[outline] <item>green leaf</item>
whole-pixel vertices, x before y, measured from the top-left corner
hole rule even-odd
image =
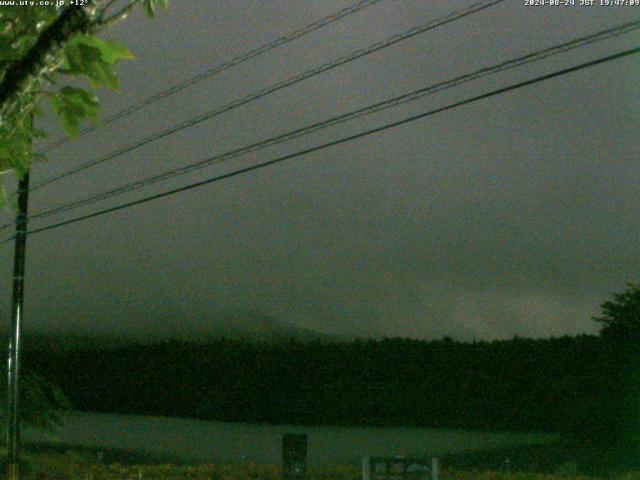
[[[29,126],[24,121],[16,125],[11,126],[7,129],[0,131],[0,171],[12,170],[18,175],[22,175],[28,170],[30,162],[31,143],[31,139],[29,131]]]
[[[82,105],[87,115],[94,120],[97,120],[97,115],[99,108],[99,103],[95,94],[82,89],[66,86],[61,89],[60,92],[68,102],[70,102]]]
[[[155,16],[155,12],[158,6],[162,8],[163,10],[167,10],[168,6],[168,0],[144,0],[143,7],[147,15],[152,18]]]
[[[144,9],[146,14],[152,19],[155,15],[156,2],[153,0],[145,0],[143,6]]]
[[[81,115],[80,117],[81,112],[72,108],[68,108],[67,106],[59,96],[51,96],[50,99],[52,107],[61,120],[65,131],[71,138],[79,135],[80,128],[79,126]]]
[[[82,44],[96,48],[100,51],[100,55],[102,60],[110,64],[114,64],[121,60],[130,60],[136,57],[122,44],[118,42],[110,40],[104,40],[94,36],[83,34],[79,34],[74,37],[73,42],[76,44]]]
[[[92,93],[82,89],[71,87],[63,87],[59,93],[50,97],[51,104],[54,110],[61,120],[66,133],[70,136],[77,136],[80,132],[80,124],[81,120],[87,117],[97,122],[97,115],[99,108],[99,103],[97,97]]]
[[[119,89],[119,84],[115,70],[115,66],[119,60],[135,58],[121,43],[102,40],[89,35],[77,34],[64,49],[64,62],[63,67],[72,74],[86,76],[90,81],[93,87],[103,86],[115,90]]]
[[[63,68],[77,74],[82,74],[83,63],[82,54],[79,47],[76,45],[67,45],[64,50],[63,55]]]
[[[107,63],[103,62],[96,62],[93,66],[90,77],[99,85],[103,85],[112,90],[119,90],[119,83],[116,72],[113,66]]]

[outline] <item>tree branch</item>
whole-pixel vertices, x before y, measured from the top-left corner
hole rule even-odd
[[[97,0],[90,0],[88,5],[82,7],[68,6],[53,23],[46,28],[39,36],[36,43],[22,59],[16,61],[9,65],[0,85],[0,120],[4,120],[12,100],[28,89],[32,79],[40,73],[47,65],[47,59],[66,43],[75,33],[88,31],[91,25],[92,19],[90,11],[94,9]]]
[[[99,29],[107,28],[120,21],[126,19],[126,18],[132,10],[136,4],[140,2],[140,0],[132,0],[129,4],[108,18],[103,20],[99,20],[97,25]]]

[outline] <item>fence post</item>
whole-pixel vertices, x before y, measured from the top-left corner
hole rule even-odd
[[[362,460],[362,480],[370,480],[370,459],[368,456],[364,456]]]
[[[439,476],[439,465],[438,458],[433,456],[432,461],[432,466],[431,471],[432,475],[431,476],[431,480],[438,480]]]

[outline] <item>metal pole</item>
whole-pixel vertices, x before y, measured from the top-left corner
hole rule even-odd
[[[18,210],[16,218],[16,232],[14,252],[14,264],[11,331],[9,343],[7,380],[8,384],[7,397],[7,420],[8,480],[18,480],[19,445],[20,441],[19,408],[19,373],[20,345],[21,337],[20,333],[23,314],[24,280],[26,241],[27,217],[29,186],[29,171],[19,180],[18,193]]]

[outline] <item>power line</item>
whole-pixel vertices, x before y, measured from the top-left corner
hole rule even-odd
[[[147,98],[106,118],[98,124],[89,126],[82,129],[78,136],[82,136],[99,128],[112,123],[136,112],[148,106],[183,90],[205,79],[210,78],[224,71],[262,55],[276,48],[314,32],[337,21],[367,8],[382,0],[361,0],[355,4],[307,25],[288,34],[247,52],[241,54],[225,62],[210,68],[169,88]],[[45,146],[39,153],[46,153],[70,141],[69,137],[62,137]]]
[[[632,49],[627,50],[575,66],[537,77],[460,101],[375,128],[290,154],[278,157],[274,159],[248,167],[243,168],[184,186],[140,199],[60,222],[33,230],[27,233],[30,235],[50,230],[89,219],[151,201],[169,196],[246,173],[291,159],[302,156],[390,129],[430,116],[488,98],[554,78],[611,61],[635,54],[640,53],[640,46]],[[13,239],[12,236],[0,243],[5,243]]]
[[[485,67],[470,73],[398,96],[319,122],[263,140],[241,148],[226,152],[186,166],[178,168],[98,194],[64,204],[30,215],[31,220],[47,217],[139,189],[146,186],[177,176],[181,175],[275,145],[351,120],[375,113],[437,93],[486,76],[491,75],[550,57],[580,47],[622,35],[640,29],[640,20],[635,20],[542,50],[502,62],[496,65]],[[11,222],[0,227],[0,231],[13,225]]]
[[[256,100],[350,62],[446,24],[450,23],[490,7],[506,0],[483,0],[468,7],[427,23],[418,27],[414,27],[403,33],[393,35],[384,40],[355,51],[334,61],[315,67],[295,76],[282,81],[208,112],[201,114],[167,129],[148,136],[139,141],[119,149],[104,156],[85,163],[34,185],[30,191],[36,190],[52,183],[113,159],[147,144],[160,139]]]

